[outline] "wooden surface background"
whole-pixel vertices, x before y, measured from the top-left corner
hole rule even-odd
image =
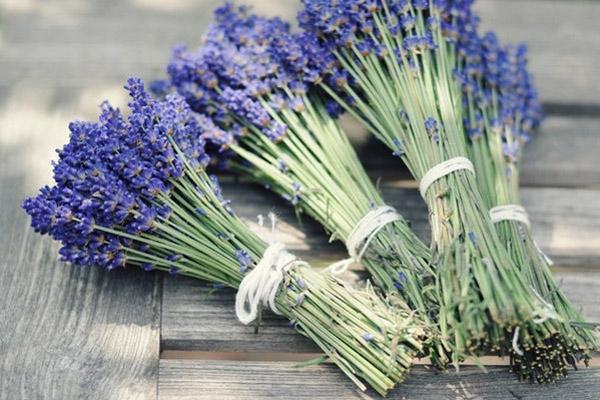
[[[51,179],[50,161],[67,138],[67,122],[79,118],[95,118],[100,101],[107,99],[120,106],[127,102],[121,87],[128,75],[137,74],[148,80],[161,77],[172,46],[179,43],[196,44],[218,1],[164,0],[0,0],[0,399],[149,399],[376,398],[372,393],[359,393],[333,366],[324,365],[303,369],[294,368],[295,362],[312,356],[316,348],[275,317],[268,317],[259,336],[233,318],[233,292],[224,291],[209,296],[201,283],[180,277],[175,278],[130,269],[110,272],[67,266],[57,261],[57,244],[33,234],[19,206],[22,200]],[[600,89],[598,53],[600,49],[600,3],[592,1],[512,0],[480,0],[478,6],[486,26],[498,30],[504,40],[529,42],[532,64],[548,115],[542,131],[528,148],[523,175],[523,199],[531,214],[538,243],[557,261],[556,273],[566,291],[592,321],[600,321],[600,169],[597,164],[600,147]],[[487,374],[468,366],[459,373],[433,374],[420,365],[406,383],[390,394],[390,399],[600,399],[600,369],[594,368],[574,372],[560,384],[543,387],[517,383],[504,366],[491,366]],[[252,186],[227,184],[226,189],[241,215],[250,219],[272,209],[282,216],[282,237],[299,255],[319,266],[344,255],[343,246],[330,244],[317,225],[307,220],[301,228],[281,200]],[[406,173],[390,158],[378,156],[387,150],[366,140],[364,133],[353,127],[355,138],[372,177],[383,176],[385,197],[407,216],[425,239],[428,234],[424,207]],[[290,0],[253,0],[258,12],[292,18],[299,2]]]

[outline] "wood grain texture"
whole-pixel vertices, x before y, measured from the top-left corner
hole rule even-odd
[[[527,187],[521,189],[522,200],[531,217],[534,237],[543,250],[554,259],[558,265],[600,267],[600,191],[583,189]],[[344,247],[338,244],[328,245],[328,236],[324,234],[320,226],[306,216],[302,216],[302,225],[299,225],[292,209],[284,200],[262,188],[254,185],[224,182],[224,192],[227,197],[231,198],[239,215],[251,222],[256,220],[257,215],[273,211],[280,216],[280,239],[288,243],[292,250],[320,266],[344,256]],[[394,207],[410,222],[413,229],[425,242],[429,242],[429,230],[426,207],[416,189],[405,188],[406,182],[389,181],[382,184],[381,188],[385,201]]]
[[[294,363],[242,362],[187,360],[160,360],[159,400],[214,399],[299,399],[376,399],[381,398],[370,392],[360,392],[332,365],[323,365],[304,368],[295,368]],[[588,400],[597,400],[600,389],[600,369],[588,369],[571,373],[569,378],[555,385],[541,386],[517,382],[505,367],[490,367],[487,374],[475,367],[465,367],[458,373],[437,374],[417,366],[410,377],[387,396],[389,400],[481,400],[486,399],[509,400],[532,400],[536,399],[557,400],[569,399]]]
[[[270,313],[266,313],[258,334],[254,334],[254,326],[244,326],[237,321],[234,310],[235,291],[231,290],[223,290],[211,293],[209,288],[192,279],[178,277],[164,279],[164,289],[161,340],[161,349],[166,350],[230,351],[245,352],[293,352],[297,353],[318,352],[318,348],[307,339],[297,333],[288,326],[288,321]],[[600,322],[600,272],[560,270],[556,276],[565,292],[576,306],[581,308],[590,321]]]
[[[34,233],[28,226],[29,219],[18,205],[29,192],[27,188],[28,164],[21,161],[21,171],[9,170],[7,163],[14,157],[6,153],[11,147],[0,147],[0,294],[0,399],[155,399],[158,369],[160,276],[133,270],[118,270],[111,273],[95,269],[74,267],[58,262],[57,244]]]
[[[550,116],[544,121],[540,132],[535,134],[533,141],[526,145],[521,177],[522,184],[527,186],[574,187],[591,187],[600,188],[600,170],[597,166],[598,152],[600,148],[600,118],[576,117],[564,117]]]
[[[502,41],[514,43],[523,42],[527,43],[530,49],[530,64],[543,100],[560,103],[574,103],[584,105],[588,103],[600,104],[600,82],[595,78],[600,72],[598,53],[590,50],[600,48],[600,37],[597,26],[600,15],[600,2],[575,0],[564,1],[542,0],[478,0],[475,5],[481,16],[483,28],[497,31]]]
[[[219,291],[209,295],[211,289],[197,281],[181,277],[168,277],[164,279],[161,342],[164,350],[239,351],[243,352],[266,351],[281,351],[304,352],[317,351],[316,347],[287,326],[287,320],[268,314],[258,336],[254,334],[254,328],[239,324],[233,314],[234,292],[230,290]],[[538,241],[560,265],[573,265],[600,267],[597,263],[600,258],[600,247],[597,242],[600,228],[600,210],[596,205],[600,200],[600,192],[591,190],[547,189],[536,188],[523,190],[524,202],[531,212]],[[274,211],[279,215],[281,232],[279,240],[286,242],[293,251],[317,267],[322,267],[335,260],[345,257],[344,248],[338,244],[327,245],[327,237],[315,222],[305,218],[302,230],[298,228],[293,212],[275,196],[249,185],[228,182],[223,185],[225,195],[239,205],[237,213],[251,222],[258,213]],[[592,268],[581,271],[562,268],[557,273],[557,277],[575,304],[582,307],[584,312],[591,320],[600,322],[600,299],[597,295],[600,291],[600,270]],[[408,216],[417,232],[425,238],[428,234],[426,210],[416,190],[384,186],[383,193],[389,199],[394,199],[391,203]]]
[[[254,334],[254,325],[247,326],[240,324],[235,315],[235,290],[221,290],[213,293],[196,280],[178,277],[165,279],[164,288],[166,295],[163,300],[163,314],[161,334],[161,350],[235,351],[252,352],[279,351],[304,353],[318,351],[315,345],[288,326],[288,321],[270,312],[265,312],[258,334]]]
[[[217,0],[179,0],[167,2],[159,0],[106,1],[100,2],[70,0],[63,0],[50,3],[33,1],[20,5],[9,0],[4,12],[7,21],[0,61],[6,68],[0,78],[0,86],[13,86],[14,82],[26,82],[47,87],[78,88],[115,83],[120,84],[131,74],[139,74],[147,78],[158,78],[163,76],[172,46],[180,44],[198,45],[202,34],[212,17],[213,10],[224,2]],[[275,2],[260,0],[247,0],[244,4],[253,5],[256,11],[268,15],[277,15],[292,20],[301,3],[294,0],[282,0]]]
[[[557,116],[549,115],[544,121],[539,132],[535,134],[533,140],[525,147],[524,160],[520,179],[522,186],[532,187],[600,188],[600,170],[596,164],[597,154],[600,147],[600,118],[581,116]],[[382,144],[372,139],[358,149],[366,169],[374,179],[380,178],[386,181],[392,181],[399,178],[412,179],[399,160]]]
[[[159,344],[159,275],[146,275],[134,270],[122,270],[111,273],[65,265],[57,261],[57,246],[49,240],[41,238],[27,227],[25,219],[17,209],[11,207],[9,216],[7,207],[3,209],[1,221],[2,231],[0,270],[0,393],[0,399],[155,399]]]
[[[89,2],[81,1],[41,3],[31,1],[20,6],[6,7],[5,14],[12,20],[4,35],[6,43],[0,58],[8,68],[3,70],[0,85],[9,85],[18,80],[26,80],[66,87],[80,86],[84,82],[91,84],[105,84],[107,76],[113,81],[122,81],[128,73],[145,73],[151,64],[154,74],[159,74],[168,58],[168,48],[178,43],[196,43],[208,21],[213,8],[220,2],[213,0],[163,2],[156,0],[137,0],[129,2]],[[600,37],[594,34],[600,13],[600,4],[589,1],[573,1],[529,0],[525,1],[479,0],[476,7],[482,16],[484,27],[498,30],[503,41],[527,41],[531,48],[531,63],[544,101],[600,104],[600,85],[595,78],[600,71],[594,49],[600,46]],[[300,3],[293,0],[272,2],[255,0],[245,2],[256,5],[257,12],[280,15],[292,21]]]
[[[161,276],[133,270],[104,271],[74,267],[58,262],[57,244],[36,234],[28,227],[29,219],[19,207],[25,196],[34,194],[37,187],[47,182],[51,171],[50,160],[54,158],[53,149],[66,139],[67,123],[85,108],[76,104],[87,96],[81,88],[89,83],[82,74],[73,98],[63,96],[52,77],[66,71],[71,61],[60,52],[70,48],[75,56],[86,46],[86,31],[80,27],[73,29],[70,41],[56,36],[62,24],[67,26],[72,22],[66,15],[76,2],[43,3],[22,14],[5,9],[2,13],[3,41],[0,60],[0,193],[0,399],[157,399]],[[55,39],[54,47],[63,49],[38,54],[45,62],[35,62],[33,53]],[[46,23],[50,29],[36,37],[36,28]],[[106,84],[106,75],[97,74],[96,78]],[[94,109],[99,100],[88,99]],[[47,74],[42,86],[38,77]],[[18,2],[21,7],[34,2]],[[85,65],[83,58],[77,65]]]

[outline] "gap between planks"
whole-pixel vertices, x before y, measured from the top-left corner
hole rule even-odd
[[[313,360],[323,356],[323,354],[315,352],[309,353],[298,353],[278,352],[274,351],[268,352],[229,352],[221,351],[217,352],[211,351],[177,350],[163,350],[160,354],[160,360],[190,360],[213,361],[266,362],[294,362],[301,363]],[[464,366],[510,366],[510,361],[508,357],[502,357],[491,355],[476,358],[469,357],[459,365]],[[594,352],[592,360],[588,363],[590,368],[600,367],[600,353]],[[428,358],[414,360],[413,365],[432,366]],[[578,367],[585,368],[585,364],[579,362]]]

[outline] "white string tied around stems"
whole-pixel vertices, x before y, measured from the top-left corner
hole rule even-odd
[[[430,169],[422,178],[419,185],[419,190],[422,197],[425,198],[428,190],[432,184],[443,177],[460,170],[467,170],[474,174],[475,174],[475,170],[471,161],[464,157],[455,157],[440,163]]]
[[[551,319],[560,320],[560,317],[555,310],[553,306],[549,303],[532,287],[531,288],[533,292],[542,304],[542,309],[533,314],[538,316],[531,320],[536,324],[541,324]],[[523,357],[524,353],[518,344],[519,335],[520,331],[520,327],[516,327],[514,332],[512,341],[512,345],[513,351],[518,355]]]
[[[343,274],[352,264],[361,260],[371,242],[379,232],[385,226],[402,218],[393,207],[387,206],[380,206],[370,211],[359,221],[351,232],[346,242],[349,257],[332,264],[324,270],[326,272],[335,275]]]
[[[503,221],[510,220],[520,222],[530,228],[531,226],[530,220],[527,212],[522,206],[514,204],[508,204],[494,207],[489,211],[491,219],[493,223],[498,223]]]
[[[299,260],[293,255],[285,250],[285,245],[274,240],[276,219],[274,214],[270,213],[269,216],[272,223],[271,238],[270,243],[264,253],[262,258],[251,271],[247,273],[240,284],[236,297],[235,307],[236,315],[239,321],[246,325],[249,324],[257,318],[260,305],[268,307],[276,314],[281,315],[276,305],[276,297],[287,271],[298,266],[308,266],[305,262]],[[262,227],[262,216],[259,216],[259,223]]]
[[[498,206],[493,208],[489,211],[492,222],[497,223],[508,220],[515,221],[522,223],[530,230],[531,226],[530,220],[527,212],[524,207],[514,204]],[[544,253],[535,240],[532,239],[534,245],[547,264],[551,266],[555,263]]]

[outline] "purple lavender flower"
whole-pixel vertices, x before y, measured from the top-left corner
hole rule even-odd
[[[490,31],[480,38],[476,33],[477,20],[471,16],[469,28],[464,28],[458,35],[458,43],[459,53],[463,60],[462,71],[455,71],[455,76],[461,83],[463,90],[476,104],[479,109],[488,109],[493,101],[497,103],[498,116],[492,116],[492,131],[502,135],[502,126],[507,126],[524,142],[529,140],[533,129],[538,126],[543,117],[541,105],[530,74],[528,70],[526,57],[527,49],[522,45],[514,47],[502,47],[496,35]],[[468,124],[467,129],[471,138],[479,138],[481,127],[479,119],[476,124]],[[504,148],[505,156],[510,160],[517,156],[516,149]]]
[[[394,149],[393,155],[397,157],[402,157],[405,153],[404,145],[403,144],[401,139],[395,138],[393,140],[395,151]]]
[[[245,272],[253,263],[253,261],[250,255],[246,250],[240,249],[236,251],[235,255],[239,263],[239,269],[241,273]]]
[[[185,167],[183,160],[192,168],[204,168],[207,160],[198,122],[182,97],[170,94],[164,101],[157,101],[147,94],[140,79],[130,78],[125,86],[131,97],[129,105],[131,112],[127,119],[116,109],[106,103],[102,104],[98,122],[74,122],[70,124],[70,141],[58,152],[59,158],[54,165],[54,186],[42,188],[37,196],[24,201],[23,207],[32,218],[31,224],[38,233],[49,234],[63,244],[59,252],[64,260],[81,265],[96,265],[109,269],[125,266],[132,249],[145,253],[149,251],[148,243],[132,241],[133,237],[156,232],[159,224],[170,219],[173,212],[172,208],[160,200],[171,195],[174,181],[182,177]],[[166,264],[177,264],[182,257],[177,254],[163,255]],[[146,269],[155,268],[152,262],[139,262]]]
[[[301,113],[305,110],[307,98],[311,101],[321,101],[322,93],[318,93],[315,84],[323,80],[326,73],[331,73],[338,87],[349,83],[347,72],[334,69],[336,62],[330,52],[318,45],[316,36],[308,33],[292,34],[288,25],[278,18],[265,18],[249,14],[247,8],[227,4],[215,11],[215,18],[201,47],[195,50],[179,47],[174,50],[172,59],[167,69],[170,77],[170,83],[202,117],[211,119],[214,127],[203,134],[206,140],[219,146],[221,151],[226,150],[240,138],[241,126],[252,127],[247,133],[261,132],[274,142],[285,138],[288,127],[272,114],[288,110]],[[330,100],[324,107],[336,118],[342,111],[340,106]],[[209,126],[210,122],[204,122],[202,126]]]
[[[372,333],[368,332],[367,332],[363,334],[362,337],[366,342],[370,342],[374,340],[374,335]]]

